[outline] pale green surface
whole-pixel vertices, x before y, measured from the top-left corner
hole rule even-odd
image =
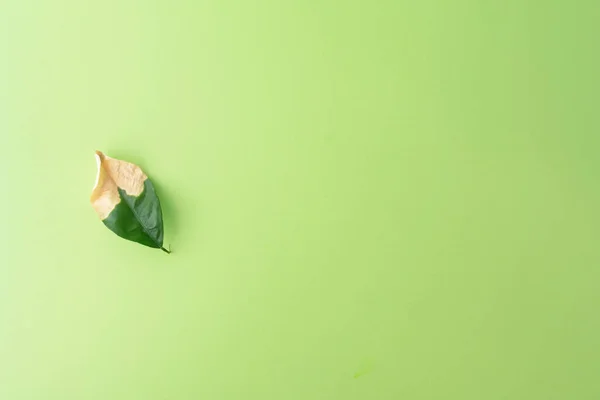
[[[598,70],[598,7],[591,1],[484,2],[416,1],[343,2],[113,1],[104,2],[6,0],[0,4],[0,164],[2,220],[0,226],[0,400],[326,399],[588,400],[600,398],[600,303]],[[95,176],[94,149],[139,163],[151,176],[163,201],[167,243],[173,244],[172,256],[119,239],[101,224],[87,201]]]

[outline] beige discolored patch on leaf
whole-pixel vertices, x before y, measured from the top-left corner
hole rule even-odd
[[[96,157],[98,169],[96,180],[90,199],[92,205],[98,214],[100,219],[104,220],[121,200],[118,190],[119,187],[129,195],[134,196],[138,196],[144,191],[144,181],[148,178],[139,167],[131,163],[111,158],[105,155],[101,151],[96,151]]]

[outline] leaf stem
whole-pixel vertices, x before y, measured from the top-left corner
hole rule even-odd
[[[160,249],[168,254],[172,253],[171,252],[171,251],[164,248],[164,247],[160,247],[162,248]]]

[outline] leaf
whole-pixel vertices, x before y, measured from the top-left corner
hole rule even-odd
[[[162,213],[159,199],[150,180],[139,167],[131,163],[106,156],[101,151],[96,151],[96,158],[98,166],[98,171],[95,185],[90,198],[92,205],[105,225],[112,231],[122,238],[133,241],[152,248],[159,248],[168,253],[171,252],[163,247],[163,228]]]

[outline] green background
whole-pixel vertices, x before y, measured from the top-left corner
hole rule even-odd
[[[594,1],[295,1],[4,1],[0,5],[0,398],[4,400],[369,399],[600,399],[599,184],[599,9]],[[122,240],[103,227],[88,201],[95,177],[95,149],[139,164],[151,177],[162,200],[170,255]]]

